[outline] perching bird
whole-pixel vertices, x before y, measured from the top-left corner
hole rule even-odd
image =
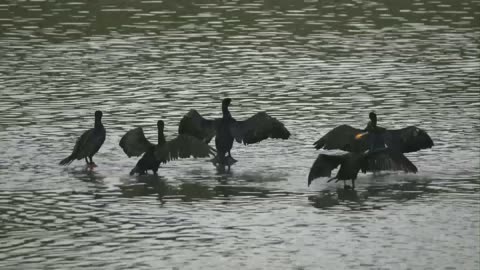
[[[256,113],[245,121],[237,121],[231,115],[228,108],[231,102],[231,98],[225,98],[222,102],[222,118],[211,120],[204,119],[196,110],[190,110],[182,119],[179,126],[179,133],[191,135],[203,140],[208,143],[215,135],[215,142],[217,153],[216,157],[212,160],[215,165],[228,166],[228,167],[237,161],[231,155],[231,150],[233,146],[234,138],[238,143],[251,144],[256,143],[268,138],[276,138],[287,139],[290,137],[290,133],[283,123],[263,112]]]
[[[164,122],[160,120],[157,122],[158,134],[158,144],[151,144],[146,138],[141,127],[136,128],[129,131],[122,137],[119,144],[120,146],[128,157],[143,155],[134,168],[131,170],[130,175],[137,173],[142,175],[147,173],[148,170],[152,170],[156,175],[161,162],[164,163],[181,158],[195,157],[207,157],[215,154],[215,150],[202,141],[192,136],[179,134],[176,138],[169,141],[165,141],[164,130]]]
[[[341,155],[332,155],[320,154],[312,165],[308,178],[308,187],[314,179],[321,177],[331,177],[331,171],[340,166],[336,176],[328,180],[329,182],[335,179],[338,181],[343,180],[346,189],[349,187],[345,185],[345,180],[352,180],[352,188],[355,188],[355,180],[360,170],[364,173],[368,171],[374,172],[387,170],[394,171],[402,170],[405,172],[410,172],[417,173],[417,168],[413,163],[401,153],[388,148],[383,148],[372,151],[368,151],[364,153],[352,152]]]
[[[351,152],[363,152],[367,150],[372,150],[387,147],[402,153],[414,152],[422,149],[431,148],[434,144],[427,132],[414,126],[410,126],[402,129],[394,130],[390,130],[383,128],[377,126],[377,118],[375,112],[370,112],[370,121],[364,130],[357,129],[347,125],[341,125],[333,129],[314,143],[316,149],[338,149]]]
[[[102,111],[95,111],[95,121],[94,128],[88,130],[81,135],[77,140],[71,155],[59,162],[60,165],[66,165],[70,164],[74,159],[79,160],[85,158],[87,166],[92,167],[96,166],[92,158],[98,151],[104,142],[106,135],[106,131],[101,121],[102,115]]]

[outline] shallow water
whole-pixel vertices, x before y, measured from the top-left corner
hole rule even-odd
[[[150,269],[154,268],[199,269],[456,269],[478,269],[480,265],[480,121],[479,1],[281,1],[229,1],[207,4],[201,1],[105,1],[84,3],[73,1],[22,1],[0,4],[0,146],[0,269]],[[119,138],[132,127],[142,126],[150,140],[156,140],[156,120],[165,120],[167,138],[175,136],[180,118],[192,107],[207,117],[219,117],[221,98],[232,97],[231,113],[239,120],[263,109],[284,122],[293,135],[288,141],[271,140],[248,146],[236,144],[232,153],[238,161],[230,174],[219,173],[204,159],[171,162],[160,169],[160,177],[131,177],[127,174],[137,161],[126,157],[118,146]],[[426,129],[435,142],[434,148],[407,155],[419,167],[419,174],[361,174],[355,193],[320,178],[307,188],[307,173],[318,153],[311,144],[332,128],[342,123],[364,128],[370,110],[378,112],[380,125],[391,129],[414,125]],[[80,160],[65,168],[56,164],[69,154],[78,135],[93,125],[93,110],[102,109],[108,138],[94,160],[99,166],[90,173]]]

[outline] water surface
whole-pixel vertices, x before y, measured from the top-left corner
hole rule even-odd
[[[153,269],[473,269],[480,268],[480,138],[480,121],[479,1],[228,1],[207,3],[203,1],[110,1],[84,2],[71,0],[54,3],[50,1],[10,1],[0,5],[0,146],[0,269]],[[165,120],[167,137],[174,138],[180,118],[193,107],[206,117],[220,117],[220,102],[223,97],[233,98],[231,113],[239,120],[263,110],[283,121],[293,135],[288,141],[269,140],[251,146],[235,145],[232,154],[239,161],[229,174],[218,173],[205,159],[171,162],[160,169],[160,176],[131,177],[127,174],[137,161],[126,157],[117,144],[128,129],[141,125],[150,140],[156,141],[156,120]],[[413,125],[426,129],[435,142],[434,148],[407,155],[420,168],[416,175],[395,174],[360,175],[355,193],[320,179],[307,188],[307,172],[319,152],[314,150],[311,143],[340,123],[364,128],[369,111],[376,110],[381,125],[392,129]],[[82,160],[63,168],[56,164],[69,154],[78,135],[93,125],[93,111],[102,109],[108,138],[94,160],[99,166],[92,172],[86,171]]]

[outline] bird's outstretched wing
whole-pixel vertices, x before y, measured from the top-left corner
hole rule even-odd
[[[356,139],[355,136],[362,133],[364,130],[357,129],[352,127],[348,125],[340,125],[330,131],[314,143],[316,149],[322,149],[330,150],[337,149],[352,152],[365,152],[368,148],[368,142],[367,135]]]
[[[176,137],[176,138],[169,141],[162,145],[157,146],[155,152],[155,156],[160,162],[165,163],[169,161],[174,160],[181,158],[187,158],[192,157],[196,158],[201,157],[207,157],[210,155],[215,155],[216,151],[205,142],[195,137],[189,135],[181,134]]]
[[[135,156],[139,156],[146,152],[149,148],[153,146],[146,138],[143,131],[142,127],[137,127],[127,132],[121,139],[119,145],[123,150],[128,157]]]
[[[179,134],[184,134],[193,136],[207,143],[209,143],[216,134],[216,128],[220,120],[220,119],[209,120],[202,117],[196,110],[192,109],[181,119],[178,130]]]
[[[270,116],[265,112],[259,112],[251,117],[244,121],[237,121],[231,124],[230,129],[231,133],[238,143],[251,144],[256,143],[268,138],[274,138],[287,139],[290,137],[290,133],[284,125],[284,124],[275,118]]]
[[[402,153],[414,152],[422,149],[431,148],[434,144],[427,132],[421,129],[414,126],[410,126],[405,128],[396,130],[389,130],[384,133],[384,140],[386,144],[389,148],[393,149]]]
[[[321,177],[331,177],[331,171],[338,167],[343,161],[344,160],[344,156],[338,156],[322,154],[319,154],[317,158],[313,164],[310,170],[308,177],[308,186],[315,179]]]
[[[416,166],[405,156],[400,152],[396,150],[388,148],[383,148],[385,149],[380,149],[367,153],[365,157],[366,157],[364,164],[362,164],[361,168],[363,172],[370,171],[372,172],[377,171],[398,171],[411,172],[415,173],[418,171]]]

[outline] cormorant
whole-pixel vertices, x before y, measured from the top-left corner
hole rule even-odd
[[[431,148],[434,144],[427,132],[414,126],[409,126],[405,128],[396,130],[390,130],[383,128],[377,126],[377,115],[372,111],[369,116],[371,120],[364,130],[357,129],[347,125],[341,125],[331,130],[321,138],[314,143],[316,149],[338,149],[351,152],[358,152],[362,153],[367,150],[373,150],[386,147],[402,153],[414,152],[422,149]]]
[[[228,108],[231,102],[231,98],[225,98],[222,102],[222,118],[211,120],[204,119],[196,110],[190,110],[182,119],[179,126],[179,133],[191,135],[203,140],[207,143],[215,136],[215,145],[218,153],[212,161],[216,165],[229,166],[236,162],[231,155],[231,150],[233,146],[234,138],[238,143],[249,144],[256,143],[268,138],[276,138],[287,139],[290,137],[290,133],[283,123],[263,112],[256,113],[245,121],[237,121],[231,115]]]
[[[340,165],[340,169],[338,171],[336,176],[328,180],[328,182],[336,179],[338,181],[343,180],[346,189],[345,180],[352,180],[352,188],[355,188],[355,180],[360,170],[364,173],[368,171],[376,172],[386,170],[411,172],[416,173],[417,169],[413,163],[400,152],[387,148],[383,148],[372,151],[368,151],[363,153],[356,152],[352,152],[341,155],[332,155],[320,154],[311,167],[308,178],[308,187],[313,180],[319,177],[331,177],[331,171]]]
[[[96,166],[92,158],[98,151],[104,142],[106,135],[106,131],[101,121],[102,115],[103,115],[101,111],[95,111],[95,121],[94,128],[88,130],[83,133],[77,140],[71,155],[59,162],[60,165],[67,165],[71,163],[75,159],[79,160],[85,158],[87,166],[92,167]]]
[[[130,175],[137,173],[140,174],[146,174],[148,170],[152,170],[156,175],[161,162],[164,163],[181,158],[195,157],[206,157],[210,155],[214,155],[215,150],[202,141],[192,136],[180,134],[175,138],[169,141],[166,141],[163,131],[164,131],[164,122],[160,119],[157,123],[158,133],[158,144],[151,144],[146,138],[141,127],[138,127],[127,132],[121,139],[119,144],[120,146],[128,157],[143,155],[137,163],[135,167],[131,170]]]
[[[357,134],[354,139],[358,140],[360,139],[364,136],[368,134],[368,137],[365,138],[370,151],[372,151],[376,149],[386,148],[387,147],[383,134],[386,130],[385,128],[377,126],[377,115],[373,111],[369,113],[369,117],[370,121],[367,124],[366,128],[364,129],[364,133]]]

